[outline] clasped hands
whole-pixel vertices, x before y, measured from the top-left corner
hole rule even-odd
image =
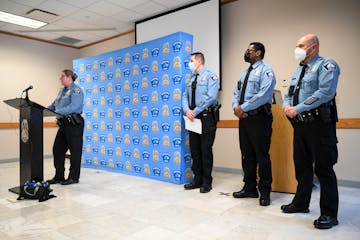
[[[239,106],[236,106],[234,109],[234,115],[238,117],[239,118],[244,118],[248,117],[248,114],[242,110],[243,109]]]
[[[290,106],[288,105],[284,108],[284,112],[286,115],[287,116],[290,118],[293,118],[298,114],[294,106]]]

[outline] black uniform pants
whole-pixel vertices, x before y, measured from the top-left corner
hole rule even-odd
[[[245,182],[244,189],[245,191],[254,192],[256,191],[257,181],[257,168],[258,166],[259,182],[258,187],[261,195],[268,195],[271,191],[272,177],[271,162],[269,152],[271,140],[272,128],[272,115],[261,112],[260,113],[240,120],[239,123],[239,133],[240,147],[242,158],[242,167],[244,175],[243,181]]]
[[[198,117],[201,119],[202,125],[202,134],[199,134],[189,131],[190,148],[192,159],[192,170],[194,174],[194,178],[193,182],[196,184],[203,184],[212,185],[212,180],[213,156],[212,147],[215,139],[216,129],[216,122],[210,112],[204,116],[201,112]]]
[[[78,125],[69,124],[65,126],[61,126],[58,130],[54,143],[53,148],[54,164],[56,171],[55,177],[59,179],[64,178],[65,164],[65,155],[68,150],[70,150],[71,157],[70,158],[70,165],[69,178],[76,180],[79,179],[80,175],[81,159],[83,142],[83,138],[84,120],[82,123]]]
[[[311,123],[296,125],[294,125],[294,158],[296,178],[298,182],[296,194],[292,202],[294,205],[302,207],[309,207],[313,185],[314,165],[315,167],[315,173],[320,183],[320,204],[321,214],[326,214],[337,218],[339,199],[338,194],[337,179],[334,171],[333,166],[337,161],[338,155],[336,129],[336,123],[324,123],[320,120],[316,120]]]

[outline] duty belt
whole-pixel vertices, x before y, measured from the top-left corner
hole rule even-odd
[[[320,120],[321,119],[321,115],[319,109],[317,108],[309,111],[305,111],[301,113],[296,115],[294,118],[289,118],[290,122],[293,124],[303,124],[310,123],[316,120]]]
[[[64,127],[70,125],[79,125],[81,123],[82,119],[82,118],[81,114],[71,114],[67,116],[62,118],[57,119],[57,122],[56,122],[59,127]]]
[[[265,113],[270,115],[271,113],[271,104],[265,104],[255,109],[251,110],[247,112],[246,113],[250,116],[256,115],[260,113]]]

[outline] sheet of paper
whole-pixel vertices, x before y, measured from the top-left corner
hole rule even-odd
[[[182,116],[184,117],[185,124],[185,128],[190,131],[200,134],[202,133],[202,127],[201,120],[196,118],[192,121],[188,118],[186,116]]]

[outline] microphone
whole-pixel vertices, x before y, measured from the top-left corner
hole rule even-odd
[[[23,92],[27,92],[29,90],[33,89],[33,86],[31,84],[29,87],[24,90],[23,91]]]
[[[23,94],[25,92],[26,93],[25,100],[28,101],[29,101],[28,92],[29,90],[33,89],[33,87],[31,84],[29,87],[24,90],[23,89]]]

